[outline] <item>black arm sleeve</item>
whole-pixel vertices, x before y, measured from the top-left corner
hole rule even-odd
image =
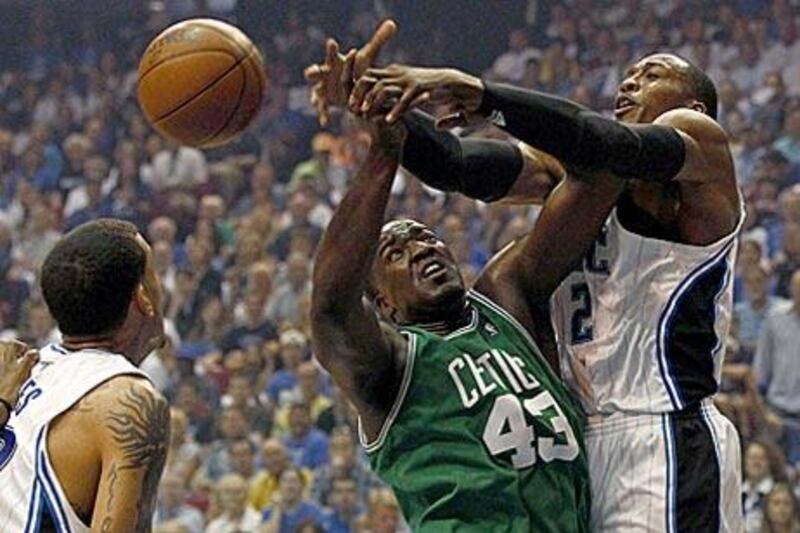
[[[685,158],[685,145],[679,133],[673,128],[651,124],[627,125],[605,117],[568,100],[547,94],[484,81],[484,95],[479,111],[499,126],[524,142],[554,156],[569,168],[583,172],[609,171],[621,178],[667,181],[675,177],[683,166]]]
[[[461,139],[449,132],[436,130],[433,118],[417,110],[405,114],[403,120],[408,132],[402,155],[402,165],[424,183],[439,190],[450,192],[460,192],[472,198],[488,202],[502,198],[506,195],[522,170],[523,160],[520,150],[510,143],[485,139]]]

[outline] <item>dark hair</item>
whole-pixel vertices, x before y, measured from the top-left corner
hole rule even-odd
[[[41,286],[43,295],[49,309],[63,335],[94,335],[107,333],[119,327],[125,320],[134,291],[143,278],[146,264],[146,253],[136,238],[139,230],[132,223],[111,219],[99,219],[79,226],[62,238],[47,255],[41,270]]]
[[[689,83],[690,90],[697,99],[705,105],[706,109],[706,114],[717,120],[718,104],[717,90],[713,82],[706,73],[691,62],[684,59],[688,65],[686,71],[687,79]]]

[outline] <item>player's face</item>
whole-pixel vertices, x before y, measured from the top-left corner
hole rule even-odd
[[[147,259],[146,260],[145,272],[142,284],[145,293],[149,299],[152,306],[153,311],[151,315],[144,315],[144,323],[142,329],[145,337],[142,341],[143,345],[142,350],[142,358],[157,348],[164,342],[164,323],[162,311],[162,291],[158,275],[156,273],[152,250],[149,245],[141,235],[137,235],[137,240],[146,252]]]
[[[392,317],[395,321],[414,321],[414,317],[428,316],[444,303],[455,297],[462,297],[464,293],[464,282],[455,260],[447,246],[435,234],[431,229],[420,223],[412,221],[398,221],[387,224],[380,236],[374,268],[374,278],[377,282],[379,295],[396,316]]]
[[[629,68],[623,81],[619,86],[615,106],[615,115],[618,120],[629,123],[651,123],[659,116],[667,111],[682,107],[695,107],[698,103],[690,95],[686,70],[689,66],[684,60],[670,54],[655,54],[644,58]]]

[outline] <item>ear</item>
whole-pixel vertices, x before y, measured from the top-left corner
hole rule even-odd
[[[137,287],[133,299],[137,307],[142,314],[148,317],[151,317],[155,315],[155,308],[149,295],[143,284],[140,283]]]
[[[374,306],[382,317],[396,323],[396,317],[397,311],[388,301],[382,293],[378,293],[375,297],[373,301]]]
[[[706,105],[702,102],[697,100],[693,100],[689,103],[688,107],[693,110],[694,110],[703,114],[706,114],[707,110],[707,109]]]

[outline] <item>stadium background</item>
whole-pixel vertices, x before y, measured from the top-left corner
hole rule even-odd
[[[244,516],[246,524],[271,521],[282,531],[396,531],[404,527],[390,492],[370,474],[357,443],[353,417],[328,378],[311,361],[308,342],[309,269],[314,247],[367,147],[367,136],[350,120],[339,118],[322,132],[309,106],[301,68],[321,59],[324,37],[336,36],[346,47],[364,42],[381,18],[392,16],[401,29],[382,60],[433,65],[451,64],[491,78],[560,94],[597,109],[610,109],[624,66],[647,52],[668,48],[688,58],[710,73],[720,93],[720,120],[730,135],[738,178],[747,198],[747,215],[736,273],[736,323],[728,341],[724,382],[718,402],[740,429],[745,453],[745,506],[748,531],[760,531],[765,497],[775,482],[789,482],[800,495],[796,472],[800,458],[800,276],[792,305],[792,276],[800,271],[800,48],[797,0],[704,2],[683,0],[563,1],[374,0],[269,2],[261,0],[71,1],[4,1],[0,7],[0,332],[40,346],[59,338],[37,289],[36,269],[60,234],[94,217],[112,216],[134,221],[151,242],[164,288],[170,345],[147,359],[143,367],[173,404],[173,441],[160,493],[156,524],[159,531],[221,531]],[[205,152],[164,143],[145,123],[135,101],[136,63],[147,41],[170,22],[197,15],[220,17],[241,26],[263,49],[271,90],[257,123],[233,145]],[[491,253],[532,226],[536,209],[484,206],[459,197],[439,195],[402,176],[394,190],[391,212],[416,217],[439,229],[468,274],[479,270]]]

